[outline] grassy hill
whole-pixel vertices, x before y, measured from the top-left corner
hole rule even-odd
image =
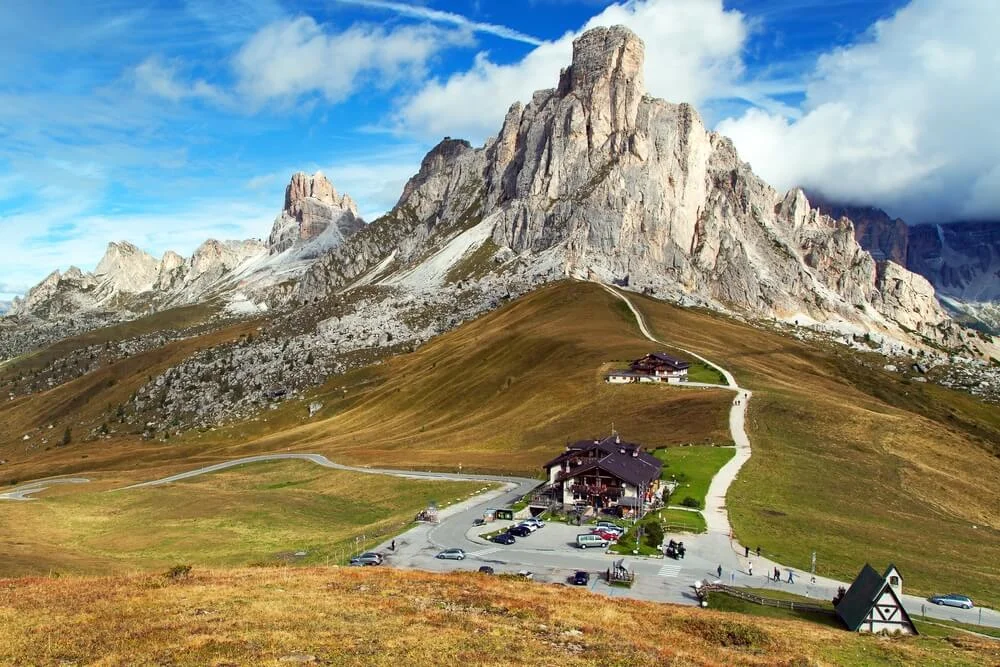
[[[851,579],[864,561],[894,562],[903,570],[909,591],[932,593],[943,587],[966,591],[985,604],[1000,605],[1000,573],[993,565],[1000,557],[1000,463],[995,450],[1000,438],[1000,410],[966,394],[931,385],[906,382],[840,346],[804,342],[701,311],[676,308],[648,298],[632,296],[661,338],[698,350],[733,370],[740,383],[756,391],[747,420],[755,453],[730,492],[730,513],[739,538],[799,570],[808,570],[810,552],[816,550],[820,573]],[[685,443],[729,443],[726,415],[731,395],[722,390],[690,390],[661,386],[608,386],[601,381],[602,368],[651,350],[622,304],[591,283],[561,283],[544,288],[428,343],[416,351],[334,379],[302,401],[292,401],[253,420],[215,431],[192,431],[167,443],[147,443],[126,438],[23,454],[14,437],[10,464],[0,468],[0,480],[36,478],[59,471],[108,470],[125,479],[144,479],[203,463],[259,451],[293,450],[316,451],[343,462],[429,469],[495,471],[539,474],[539,465],[559,451],[567,440],[607,434],[613,422],[624,437],[653,447]],[[74,400],[79,388],[67,385],[40,396],[39,408],[27,400],[0,408],[1,430],[54,402]],[[137,365],[119,384],[144,373],[141,363],[164,364],[184,351],[173,349],[126,361]],[[103,404],[117,388],[84,377],[93,392],[88,404]],[[312,399],[325,403],[319,414],[309,420],[305,405]],[[206,343],[193,339],[180,342],[192,348]],[[239,335],[236,330],[210,336]]]
[[[435,574],[374,568],[256,568],[221,572],[195,570],[191,578],[179,581],[153,575],[112,578],[29,578],[0,581],[0,662],[7,664],[47,664],[89,662],[100,656],[102,664],[274,664],[393,665],[397,664],[642,665],[984,665],[1000,661],[997,643],[958,634],[948,637],[885,638],[866,636],[804,622],[752,617],[725,612],[602,597],[577,589],[474,574]]]
[[[430,469],[494,471],[540,474],[540,465],[561,450],[566,441],[607,435],[614,424],[624,437],[652,447],[685,443],[729,443],[727,416],[729,392],[709,389],[686,390],[663,386],[610,386],[603,383],[602,369],[617,360],[626,360],[650,351],[650,343],[639,334],[631,315],[618,300],[590,285],[568,283],[547,287],[436,339],[415,351],[334,379],[302,401],[291,401],[250,421],[212,431],[192,431],[165,444],[124,437],[21,455],[20,427],[45,422],[37,413],[84,399],[77,412],[82,415],[128,396],[135,383],[194,349],[244,332],[234,327],[176,343],[122,362],[36,397],[0,407],[9,446],[0,452],[11,462],[0,470],[0,479],[28,479],[54,474],[100,469],[126,471],[138,479],[172,469],[253,452],[290,449],[318,451],[340,462]],[[324,409],[311,420],[305,406],[315,399],[324,403]],[[109,387],[109,377],[119,378]]]
[[[229,567],[262,564],[345,564],[351,555],[383,542],[410,525],[417,512],[432,501],[443,507],[483,490],[484,483],[420,480],[337,471],[299,460],[245,465],[157,487],[112,491],[122,482],[109,478],[73,489],[54,489],[32,502],[7,502],[0,507],[5,520],[0,535],[0,577],[57,572],[95,574],[121,573],[165,569],[179,562],[199,567]]]
[[[964,591],[981,603],[1000,606],[1000,503],[1000,409],[964,393],[929,384],[909,382],[880,370],[881,364],[862,365],[857,354],[839,345],[807,343],[703,312],[677,308],[652,299],[633,297],[658,337],[695,349],[730,369],[740,383],[756,392],[748,408],[748,429],[754,453],[729,492],[729,514],[739,540],[806,572],[815,549],[820,573],[851,580],[865,560],[895,563],[903,571],[910,592],[944,592],[941,587]]]

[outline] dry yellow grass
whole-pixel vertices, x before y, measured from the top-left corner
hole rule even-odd
[[[164,444],[124,438],[25,454],[18,435],[26,425],[45,422],[27,400],[0,407],[0,441],[7,440],[9,464],[0,470],[0,481],[97,470],[122,471],[137,478],[162,472],[169,466],[183,467],[254,453],[289,449],[320,452],[339,462],[427,469],[502,471],[533,474],[569,440],[607,435],[613,422],[625,437],[652,447],[683,443],[728,443],[728,392],[720,390],[686,390],[663,386],[609,386],[602,382],[602,369],[612,362],[631,359],[652,349],[620,302],[592,285],[566,283],[545,288],[426,344],[418,350],[334,380],[303,401],[288,402],[278,411],[265,411],[259,419],[207,433],[193,432]],[[94,386],[99,393],[88,402],[102,408],[132,391],[143,369],[127,373],[114,395],[101,389],[104,377],[88,377],[32,399],[42,406],[69,400]],[[156,374],[169,360],[244,331],[226,330],[127,360]],[[307,421],[305,405],[315,397],[326,405],[318,417]]]
[[[162,576],[0,580],[0,662],[5,664],[194,665],[286,664],[295,661],[335,665],[768,665],[988,665],[1000,662],[1000,644],[961,635],[947,638],[885,638],[864,636],[802,622],[767,619],[701,609],[601,597],[581,590],[470,574],[432,574],[373,568],[318,568],[310,569],[248,569],[219,572],[195,571],[189,580],[174,582]]]
[[[898,375],[859,364],[858,355],[839,345],[807,343],[698,311],[681,309],[647,298],[633,297],[660,337],[696,349],[729,368],[742,385],[756,391],[748,412],[748,429],[754,452],[728,494],[729,513],[738,537],[745,544],[762,545],[765,551],[791,566],[807,570],[814,549],[822,573],[849,581],[864,562],[894,562],[905,573],[910,592],[927,594],[960,590],[987,605],[1000,605],[1000,502],[1000,458],[993,452],[1000,440],[1000,409],[961,392],[901,380]]]

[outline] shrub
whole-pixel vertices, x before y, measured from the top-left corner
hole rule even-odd
[[[179,564],[172,567],[165,575],[169,580],[178,581],[186,579],[190,576],[192,565],[185,565]]]
[[[701,509],[702,503],[698,500],[690,496],[686,496],[681,502],[681,506],[697,509]]]
[[[647,546],[656,547],[663,543],[664,537],[663,529],[659,522],[654,521],[647,524],[645,528]]]

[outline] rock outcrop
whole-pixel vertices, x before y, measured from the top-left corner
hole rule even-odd
[[[557,88],[536,92],[528,106],[512,105],[497,136],[477,150],[465,142],[447,139],[430,152],[406,187],[394,210],[313,266],[303,279],[299,294],[311,296],[358,279],[378,281],[383,273],[405,271],[425,277],[443,272],[413,271],[412,262],[440,261],[443,246],[458,243],[472,226],[486,225],[498,259],[520,257],[548,265],[557,257],[561,274],[618,282],[668,297],[683,298],[764,317],[798,317],[896,330],[903,327],[935,340],[947,339],[951,321],[917,281],[904,279],[899,266],[879,271],[875,259],[858,245],[851,220],[830,218],[811,206],[801,189],[779,194],[742,162],[730,140],[707,129],[693,107],[647,97],[643,84],[643,42],[629,30],[620,26],[590,30],[575,41],[572,64],[562,72]],[[478,246],[474,241],[449,254],[459,260]]]
[[[338,195],[330,181],[319,171],[311,176],[299,171],[293,175],[286,189],[283,210],[276,219],[268,241],[269,254],[277,254],[297,246],[301,247],[323,236],[324,243],[314,250],[316,255],[337,245],[360,229],[365,222],[359,217],[356,204],[348,195]]]
[[[894,220],[879,208],[841,205],[820,200],[820,209],[834,217],[847,216],[855,223],[855,235],[859,243],[877,260],[891,260],[924,277],[931,283],[938,297],[954,313],[966,319],[975,320],[1000,333],[1000,221],[980,221],[909,225],[900,219]]]
[[[48,318],[73,315],[83,312],[112,314],[119,319],[161,308],[196,302],[214,296],[231,296],[250,302],[247,292],[263,303],[269,298],[280,299],[284,297],[277,285],[297,278],[316,257],[337,246],[365,225],[349,195],[338,195],[332,184],[320,172],[312,176],[296,172],[286,189],[284,206],[275,223],[267,245],[258,240],[227,241],[207,240],[187,258],[169,250],[158,260],[129,242],[112,242],[93,273],[86,273],[74,267],[63,274],[57,270],[11,305],[9,314]]]

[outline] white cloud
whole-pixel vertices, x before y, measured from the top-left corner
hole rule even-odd
[[[543,42],[539,39],[502,25],[474,21],[457,13],[438,10],[423,6],[385,0],[334,0],[340,3],[354,5],[376,9],[385,9],[404,16],[440,23],[449,24],[463,28],[533,45],[538,45]]]
[[[319,92],[330,103],[342,102],[364,83],[385,87],[407,80],[417,80],[425,75],[428,60],[443,48],[456,43],[469,43],[469,32],[447,31],[427,25],[405,26],[388,31],[378,27],[355,24],[341,32],[330,32],[311,17],[303,17],[275,22],[261,29],[238,51],[233,60],[239,90],[259,103],[275,99],[289,102],[304,94]]]
[[[499,130],[506,109],[516,100],[527,102],[535,90],[555,87],[560,70],[571,62],[573,39],[588,28],[618,24],[627,25],[644,40],[646,47],[645,79],[649,93],[674,101],[698,104],[708,99],[738,94],[736,84],[743,71],[741,52],[748,36],[748,28],[741,13],[724,9],[721,0],[630,0],[608,7],[587,22],[580,31],[538,46],[514,64],[496,64],[486,52],[477,54],[472,68],[443,80],[433,80],[403,104],[397,118],[399,129],[425,136],[463,136],[478,141]]]
[[[757,110],[747,111],[741,118],[724,120],[716,129],[733,138],[741,154],[766,180],[783,189],[798,185],[814,188],[833,198],[878,205],[911,222],[976,217],[1000,217],[1000,128],[995,117],[1000,105],[1000,88],[995,81],[1000,62],[997,35],[1000,24],[1000,4],[966,0],[915,0],[891,17],[875,24],[863,42],[827,53],[819,59],[807,88],[800,119]]]
[[[201,98],[223,103],[227,97],[221,90],[202,79],[198,79],[190,83],[179,80],[177,64],[167,63],[157,56],[151,56],[134,68],[132,74],[137,90],[174,102],[190,98]]]

